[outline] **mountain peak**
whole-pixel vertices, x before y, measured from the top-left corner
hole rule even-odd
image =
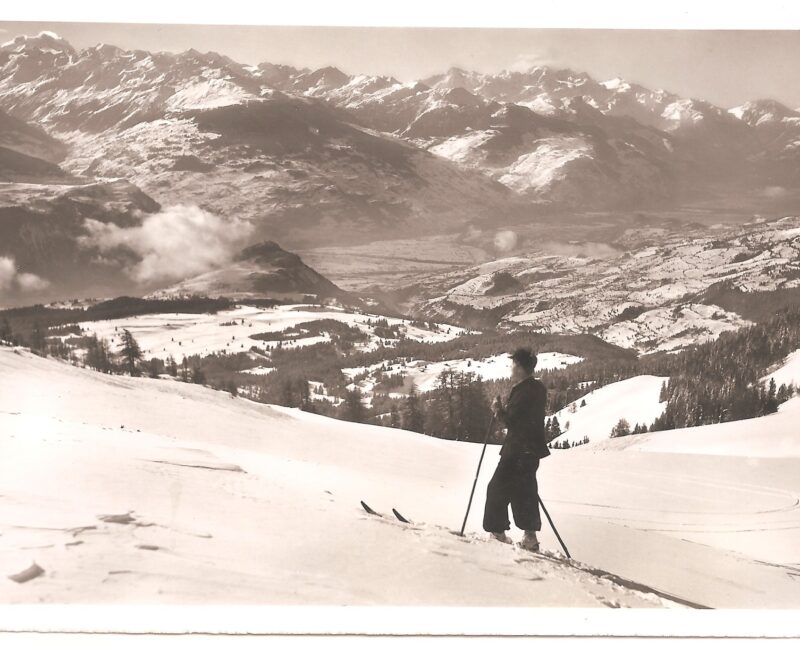
[[[762,99],[747,102],[728,111],[730,114],[752,126],[788,119],[795,119],[800,118],[800,114],[778,101],[771,99]]]
[[[254,244],[243,249],[235,256],[234,260],[238,262],[250,262],[262,267],[267,267],[289,269],[294,269],[306,267],[299,255],[295,254],[284,249],[276,242],[271,240],[264,240],[264,241]]]
[[[76,52],[69,42],[55,33],[50,31],[41,31],[36,36],[20,35],[11,40],[3,43],[0,48],[19,52],[36,49],[44,51],[49,51],[53,53],[65,53],[72,54]]]
[[[608,80],[600,82],[602,86],[609,90],[618,91],[622,92],[627,91],[631,89],[631,85],[626,81],[622,78],[618,76]]]
[[[312,294],[322,298],[352,299],[344,291],[304,263],[298,255],[284,250],[277,242],[266,240],[243,249],[234,257],[233,262],[220,269],[213,270],[185,280],[169,288],[159,291],[159,295],[199,294],[210,296],[243,296],[263,298],[291,294]]]

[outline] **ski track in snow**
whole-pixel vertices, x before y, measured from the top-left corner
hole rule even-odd
[[[711,607],[796,607],[800,602],[800,527],[798,445],[781,456],[708,455],[675,451],[681,444],[666,432],[608,442],[601,448],[557,452],[541,464],[540,492],[577,563],[572,565],[486,540],[479,527],[485,490],[497,457],[497,447],[489,446],[464,540],[448,530],[459,527],[481,446],[435,439],[397,430],[350,424],[279,407],[261,405],[195,385],[99,374],[17,350],[0,348],[0,600],[12,602],[179,602],[545,606],[673,606],[680,600]],[[772,417],[771,426],[787,433],[796,416],[793,400]],[[542,547],[554,555],[560,549],[545,521]],[[361,511],[360,498],[388,516],[379,520]],[[392,506],[416,523],[405,526],[391,517]],[[645,451],[644,440],[665,444]]]

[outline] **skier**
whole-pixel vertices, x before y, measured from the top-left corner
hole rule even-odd
[[[488,485],[483,524],[483,528],[499,541],[506,543],[512,543],[506,532],[510,527],[508,509],[510,503],[516,526],[525,532],[520,547],[537,552],[539,545],[536,532],[541,530],[536,474],[540,460],[550,454],[545,437],[544,422],[547,392],[542,382],[534,378],[533,374],[537,361],[536,357],[529,349],[520,348],[510,355],[512,362],[512,379],[515,383],[504,407],[499,397],[493,405],[494,414],[506,427],[507,433],[500,455],[500,459],[494,474]]]

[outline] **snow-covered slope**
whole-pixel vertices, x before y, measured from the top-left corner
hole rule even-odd
[[[657,596],[635,592],[566,566],[518,557],[507,546],[466,543],[441,529],[401,527],[367,518],[357,503],[361,496],[382,503],[396,490],[417,489],[417,495],[437,499],[440,479],[464,479],[471,447],[399,431],[346,423],[234,399],[221,393],[179,384],[102,376],[0,348],[0,440],[3,444],[0,509],[0,597],[6,601],[143,601],[364,604],[390,603],[591,606],[662,606]],[[5,577],[25,570],[33,561],[45,570],[41,577],[21,585]],[[37,397],[43,387],[49,391],[46,406]]]
[[[704,454],[726,456],[740,456],[755,459],[768,457],[795,460],[800,457],[800,426],[797,419],[800,414],[800,397],[794,397],[781,405],[777,413],[757,418],[737,421],[643,434],[610,440],[594,449],[630,449],[648,452],[669,452],[685,454]]]
[[[659,400],[660,391],[667,378],[645,375],[616,382],[597,389],[580,398],[555,414],[563,433],[556,440],[578,443],[588,436],[590,442],[597,442],[609,438],[612,428],[621,419],[626,419],[632,429],[637,424],[650,425],[663,411],[666,405]]]
[[[787,356],[780,366],[765,376],[762,381],[768,384],[774,378],[777,387],[782,385],[800,387],[800,348]]]
[[[581,606],[660,606],[665,601],[584,571],[479,539],[480,510],[497,447],[488,448],[465,543],[446,529],[458,527],[481,446],[450,442],[392,429],[351,424],[235,398],[221,392],[189,384],[103,375],[13,349],[0,348],[0,599],[11,602],[202,602]],[[542,464],[540,490],[574,556],[582,561],[703,605],[732,607],[797,606],[800,596],[789,565],[798,561],[796,492],[800,475],[782,459],[747,463],[744,459],[645,452],[558,451]],[[357,503],[362,498],[384,512],[394,506],[421,523],[412,527],[367,516]],[[24,571],[34,563],[44,572],[21,584],[6,578]],[[541,534],[546,549],[558,546],[547,528]]]
[[[365,367],[343,369],[343,373],[353,378],[367,371],[368,376],[354,384],[362,391],[369,392],[373,390],[379,377],[402,375],[406,378],[402,391],[407,391],[412,383],[419,392],[427,392],[436,388],[442,374],[446,372],[468,373],[485,381],[508,379],[511,375],[512,362],[508,353],[480,359],[466,358],[433,362],[422,360],[416,360],[397,362],[387,362]],[[538,353],[537,371],[557,370],[578,362],[583,361],[582,357],[556,352]]]

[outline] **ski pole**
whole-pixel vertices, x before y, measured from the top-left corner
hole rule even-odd
[[[540,496],[538,496],[538,500],[539,504],[544,512],[547,519],[564,552],[567,558],[571,559],[571,556],[566,546],[556,528]]]
[[[487,431],[477,468],[475,478],[472,487],[466,512],[460,532],[460,536],[464,536],[464,533],[467,521],[474,495],[482,463],[490,435],[494,425],[496,414],[493,412]]]

